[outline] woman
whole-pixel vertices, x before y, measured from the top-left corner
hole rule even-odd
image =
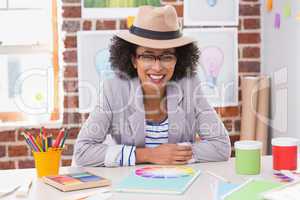
[[[191,38],[186,37],[181,34],[175,9],[171,6],[155,8],[150,6],[145,6],[140,8],[134,24],[129,31],[118,32],[114,37],[110,48],[110,60],[116,76],[112,79],[105,81],[100,92],[100,101],[85,123],[80,132],[75,147],[75,160],[77,165],[86,166],[127,166],[142,163],[167,164],[184,164],[194,162],[223,161],[228,159],[231,151],[230,142],[227,132],[213,108],[208,104],[201,91],[200,84],[195,75],[195,70],[199,56],[198,49]],[[112,137],[114,144],[108,144],[104,142],[108,134]],[[195,141],[195,134],[199,134],[201,138],[200,142]]]

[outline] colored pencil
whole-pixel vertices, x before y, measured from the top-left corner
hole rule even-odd
[[[62,141],[60,145],[60,148],[63,148],[65,142],[67,137],[68,137],[68,131],[66,130]]]
[[[58,136],[57,136],[55,141],[53,145],[54,148],[58,148],[61,140],[63,138],[64,134],[64,129],[63,129],[59,132]]]

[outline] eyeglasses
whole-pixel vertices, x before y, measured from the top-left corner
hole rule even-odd
[[[166,67],[174,66],[174,63],[175,65],[177,59],[175,55],[173,54],[166,54],[155,56],[157,55],[143,54],[139,54],[141,55],[136,55],[137,58],[142,61],[145,67],[149,67],[155,65],[157,59],[158,61],[159,59],[161,66]]]

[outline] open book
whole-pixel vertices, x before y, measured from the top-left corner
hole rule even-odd
[[[263,194],[264,199],[269,200],[292,200],[299,199],[300,197],[300,181],[297,181],[283,186],[270,191]]]

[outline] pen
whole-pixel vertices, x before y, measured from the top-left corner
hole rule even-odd
[[[37,150],[38,151],[42,152],[42,149],[41,148],[37,143],[34,138],[29,132],[25,132],[27,135],[30,141]]]
[[[35,147],[34,146],[30,141],[26,135],[26,133],[25,135],[23,131],[21,134],[21,136],[22,134],[24,138],[27,144],[28,144],[32,151],[36,151]]]
[[[43,147],[44,147],[43,149],[46,153],[48,149],[48,147],[47,138],[43,136],[42,140],[43,142]]]
[[[52,140],[53,136],[51,135],[49,136],[47,136],[47,140],[48,148],[51,147],[52,147],[52,142],[53,138]]]
[[[224,182],[229,183],[230,181],[221,176],[214,173],[210,171],[206,171],[206,173],[216,178],[218,178],[218,179],[223,181]]]
[[[18,189],[16,193],[16,197],[27,197],[29,192],[32,185],[32,180],[27,180],[26,182],[22,184],[20,188]]]

